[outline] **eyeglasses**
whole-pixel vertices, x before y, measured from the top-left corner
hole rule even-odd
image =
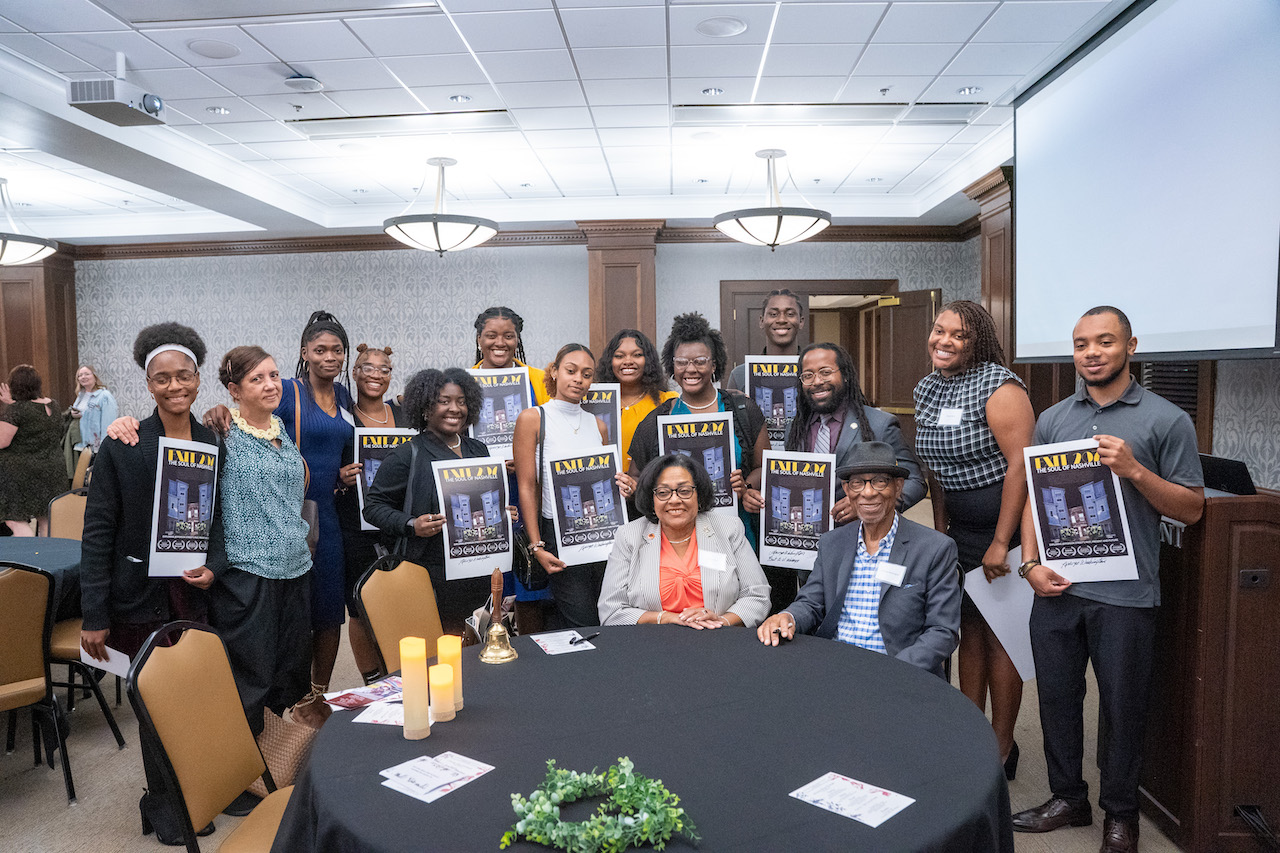
[[[687,500],[693,497],[695,493],[694,487],[690,485],[683,485],[673,490],[668,487],[662,486],[655,488],[652,493],[655,499],[661,501],[666,501],[670,499],[673,494],[678,496],[682,499]]]
[[[871,485],[872,489],[877,492],[887,491],[893,481],[888,476],[882,475],[876,475],[869,477],[862,477],[852,476],[845,481],[845,486],[856,494],[865,490],[866,485]]]
[[[385,377],[390,376],[392,372],[392,368],[388,366],[380,366],[365,364],[360,366],[355,370],[360,374],[364,376],[380,376]]]
[[[194,384],[199,378],[198,373],[189,370],[185,370],[172,374],[159,374],[151,375],[147,377],[148,382],[158,387],[167,387],[175,381],[180,385],[187,386]]]
[[[673,365],[678,369],[683,369],[692,365],[698,368],[704,368],[710,363],[711,359],[704,356],[691,359],[687,358],[673,358]]]
[[[801,373],[799,378],[803,385],[811,385],[820,380],[826,382],[839,373],[838,369],[830,368],[824,368],[818,371],[806,371]]]

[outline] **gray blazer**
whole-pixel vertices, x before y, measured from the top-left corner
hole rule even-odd
[[[950,537],[901,517],[888,561],[907,567],[900,588],[881,582],[879,613],[880,630],[888,654],[942,676],[944,661],[954,652],[959,640],[961,589],[959,582],[956,544]],[[785,609],[795,618],[797,632],[834,639],[851,577],[861,530],[860,521],[822,535],[813,571],[794,602]]]
[[[695,520],[699,552],[711,551],[724,553],[726,560],[724,572],[701,566],[701,578],[705,605],[719,616],[731,611],[739,616],[747,627],[755,627],[768,615],[770,604],[770,587],[738,518],[715,512],[700,512]],[[607,563],[598,609],[601,625],[635,625],[643,612],[662,610],[659,586],[661,538],[659,525],[642,518],[626,525],[617,534]]]

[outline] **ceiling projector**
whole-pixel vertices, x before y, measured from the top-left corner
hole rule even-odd
[[[165,124],[164,102],[159,96],[147,93],[141,88],[122,79],[103,79],[101,80],[73,81],[68,82],[68,104],[117,126],[132,126]]]

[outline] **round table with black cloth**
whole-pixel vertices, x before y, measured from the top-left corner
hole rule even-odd
[[[753,632],[736,628],[700,632],[665,625],[602,628],[594,650],[547,656],[527,636],[513,639],[519,660],[496,666],[478,662],[479,646],[463,649],[464,707],[453,721],[435,724],[427,740],[406,742],[399,727],[352,723],[355,712],[336,712],[321,729],[294,792],[272,849],[278,853],[305,851],[450,851],[496,849],[501,835],[515,823],[510,794],[528,794],[544,779],[547,758],[566,770],[602,770],[627,755],[638,773],[661,780],[677,796],[701,835],[700,850],[1013,851],[1009,798],[992,729],[973,703],[941,680],[911,665],[838,642],[802,636],[777,648],[760,645]],[[788,796],[831,770],[916,799],[876,829]],[[380,771],[413,757],[452,751],[494,766],[494,770],[429,805],[383,786]],[[596,798],[563,808],[564,820],[584,820],[599,803]],[[668,850],[694,849],[677,835]],[[547,849],[522,840],[516,849]]]
[[[12,562],[37,567],[53,575],[54,585],[53,597],[55,621],[77,617],[81,614],[80,583],[81,542],[77,539],[42,537],[0,537],[0,561]]]

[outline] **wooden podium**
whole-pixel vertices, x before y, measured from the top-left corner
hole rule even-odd
[[[1274,831],[1280,831],[1280,492],[1262,489],[1257,496],[1209,497],[1201,522],[1186,528],[1167,521],[1162,523],[1161,570],[1162,604],[1158,612],[1157,645],[1141,790],[1143,812],[1187,852],[1255,853],[1263,848],[1235,812],[1236,805],[1257,806]]]

